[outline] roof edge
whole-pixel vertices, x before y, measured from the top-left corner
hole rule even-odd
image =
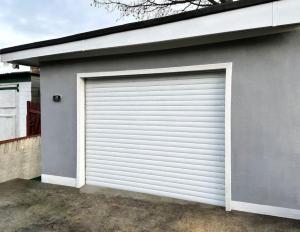
[[[214,6],[207,7],[197,10],[190,11],[164,17],[147,20],[125,24],[91,31],[58,38],[21,45],[0,49],[0,54],[4,54],[9,53],[31,49],[44,47],[53,45],[57,45],[65,43],[78,41],[107,35],[121,32],[133,30],[155,26],[170,23],[189,19],[199,17],[215,14],[248,7],[261,4],[278,1],[279,0],[238,0],[240,1],[230,3],[226,3]]]
[[[4,76],[8,78],[11,77],[15,77],[24,76],[22,75],[30,77],[31,76],[40,76],[40,74],[35,73],[28,71],[24,71],[22,72],[16,72],[4,73],[0,73],[0,78],[4,77]]]

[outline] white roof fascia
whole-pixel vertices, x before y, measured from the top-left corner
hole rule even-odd
[[[253,6],[205,16],[149,27],[145,28],[121,32],[84,40],[77,41],[37,48],[30,49],[3,54],[1,56],[1,61],[6,62],[10,62],[39,57],[43,57],[68,53],[106,49],[155,43],[163,42],[216,34],[263,28],[280,26],[300,23],[300,0],[282,0]]]

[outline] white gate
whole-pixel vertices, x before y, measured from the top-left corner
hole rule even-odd
[[[15,138],[17,135],[17,93],[18,95],[17,89],[17,85],[9,85],[5,84],[7,85],[0,85],[0,141]]]

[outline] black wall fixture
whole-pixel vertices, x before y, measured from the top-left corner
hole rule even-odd
[[[53,97],[53,101],[56,102],[61,102],[61,96],[59,95],[54,95]]]

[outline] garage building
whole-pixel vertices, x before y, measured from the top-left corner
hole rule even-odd
[[[1,50],[1,61],[41,67],[42,144],[43,182],[71,186],[81,188],[84,184],[133,191],[223,206],[227,210],[237,210],[300,219],[300,183],[299,179],[300,161],[300,80],[299,76],[300,70],[300,2],[296,0],[281,0],[277,1],[263,0],[245,0],[161,18],[107,28],[66,37],[8,48]]]

